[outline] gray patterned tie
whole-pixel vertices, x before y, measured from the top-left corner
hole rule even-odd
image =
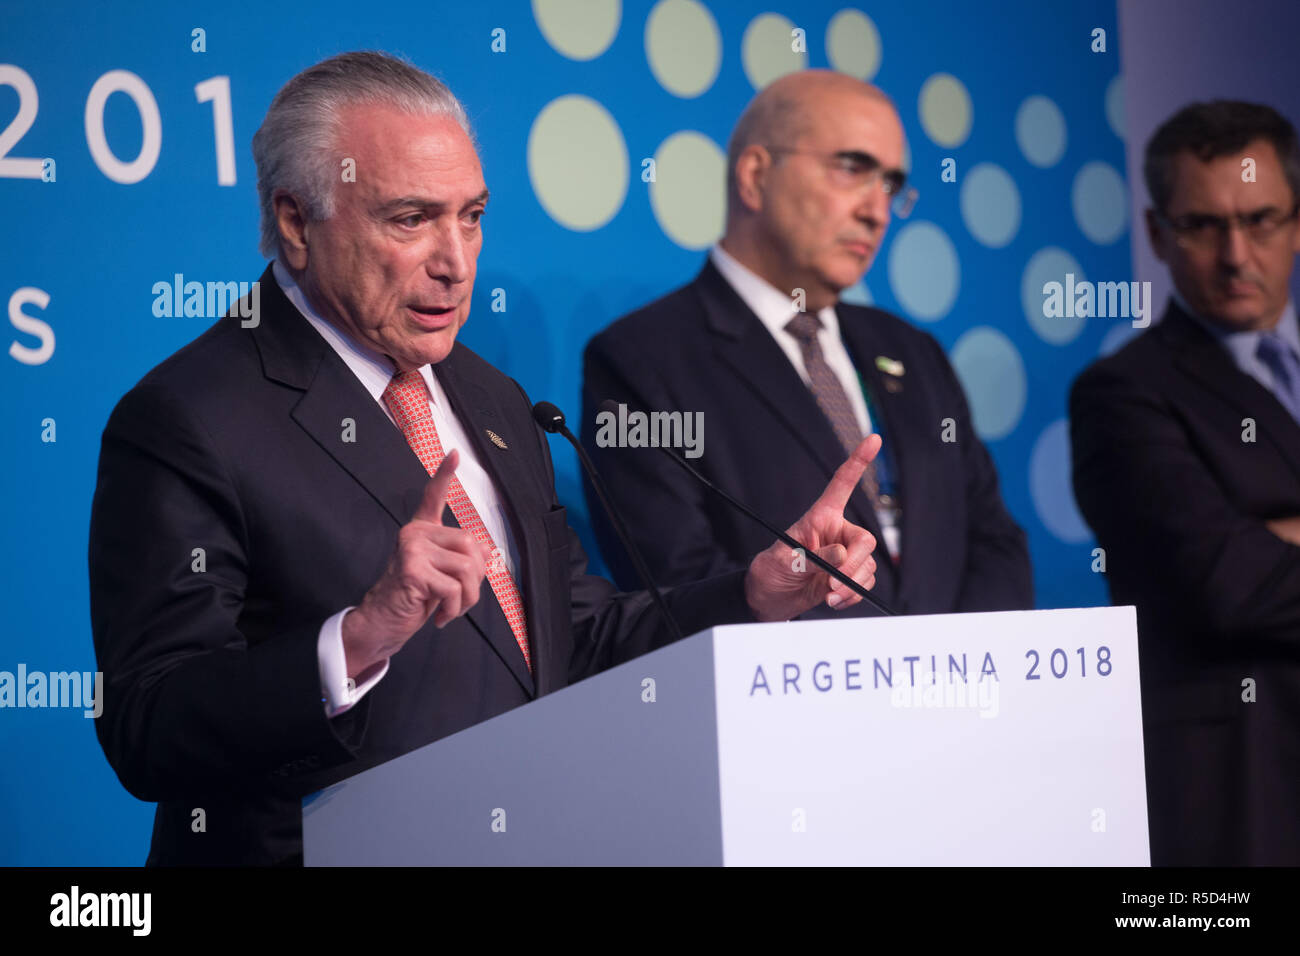
[[[841,382],[826,363],[816,334],[823,324],[817,314],[797,313],[784,327],[799,343],[804,364],[815,400],[832,427],[846,453],[851,453],[864,437]],[[878,482],[873,462],[864,471],[860,484],[874,510],[880,507]]]

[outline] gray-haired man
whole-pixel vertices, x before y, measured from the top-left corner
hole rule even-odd
[[[487,191],[463,110],[437,79],[380,53],[352,53],[332,58],[297,75],[279,92],[255,138],[264,252],[277,258],[261,279],[260,316],[250,329],[233,313],[152,371],[118,403],[104,434],[90,536],[91,607],[96,649],[107,682],[99,740],[125,787],[140,799],[158,801],[150,863],[269,863],[302,861],[300,799],[331,783],[665,643],[667,632],[645,594],[616,594],[609,582],[585,574],[585,557],[556,498],[548,448],[520,386],[454,341],[469,312]],[[850,605],[859,600],[821,574],[795,574],[775,543],[742,571],[675,589],[665,596],[686,634],[723,622],[787,619],[823,601]],[[880,443],[868,435],[792,531],[868,587],[874,584],[873,537],[843,518],[844,504]]]

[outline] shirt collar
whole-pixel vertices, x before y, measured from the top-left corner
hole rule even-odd
[[[1204,318],[1192,310],[1176,289],[1170,293],[1181,309],[1208,332],[1236,359],[1238,364],[1253,362],[1258,349],[1260,337],[1266,333],[1256,330],[1230,331]],[[1294,301],[1289,298],[1272,333],[1300,356],[1300,330]]]
[[[710,249],[710,258],[714,265],[745,303],[774,337],[790,334],[784,328],[795,313],[790,295],[778,289],[737,260],[717,243]],[[823,328],[837,337],[839,333],[837,317],[833,306],[826,306],[817,313]]]
[[[322,317],[312,306],[287,269],[276,259],[272,265],[274,278],[290,301],[326,341],[330,344],[377,402],[381,402],[383,394],[396,372],[394,364],[388,357],[366,344],[359,342]],[[428,364],[419,368],[436,402],[440,396],[440,390]]]

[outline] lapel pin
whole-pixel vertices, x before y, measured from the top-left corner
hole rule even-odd
[[[886,374],[897,377],[904,376],[904,366],[902,362],[885,356],[877,356],[875,361],[878,369]]]
[[[490,429],[485,429],[486,434],[493,444],[502,449],[508,449],[507,443],[496,433]]]

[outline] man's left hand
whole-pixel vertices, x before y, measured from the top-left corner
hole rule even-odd
[[[820,497],[786,533],[868,590],[874,586],[876,563],[872,555],[877,540],[869,532],[845,519],[843,511],[869,463],[875,458],[881,446],[880,436],[873,434],[863,439],[851,455],[836,471]],[[782,542],[778,541],[753,559],[745,579],[745,593],[749,605],[758,621],[788,620],[824,602],[834,608],[841,609],[860,602],[861,598],[820,569],[804,555],[797,554]]]

